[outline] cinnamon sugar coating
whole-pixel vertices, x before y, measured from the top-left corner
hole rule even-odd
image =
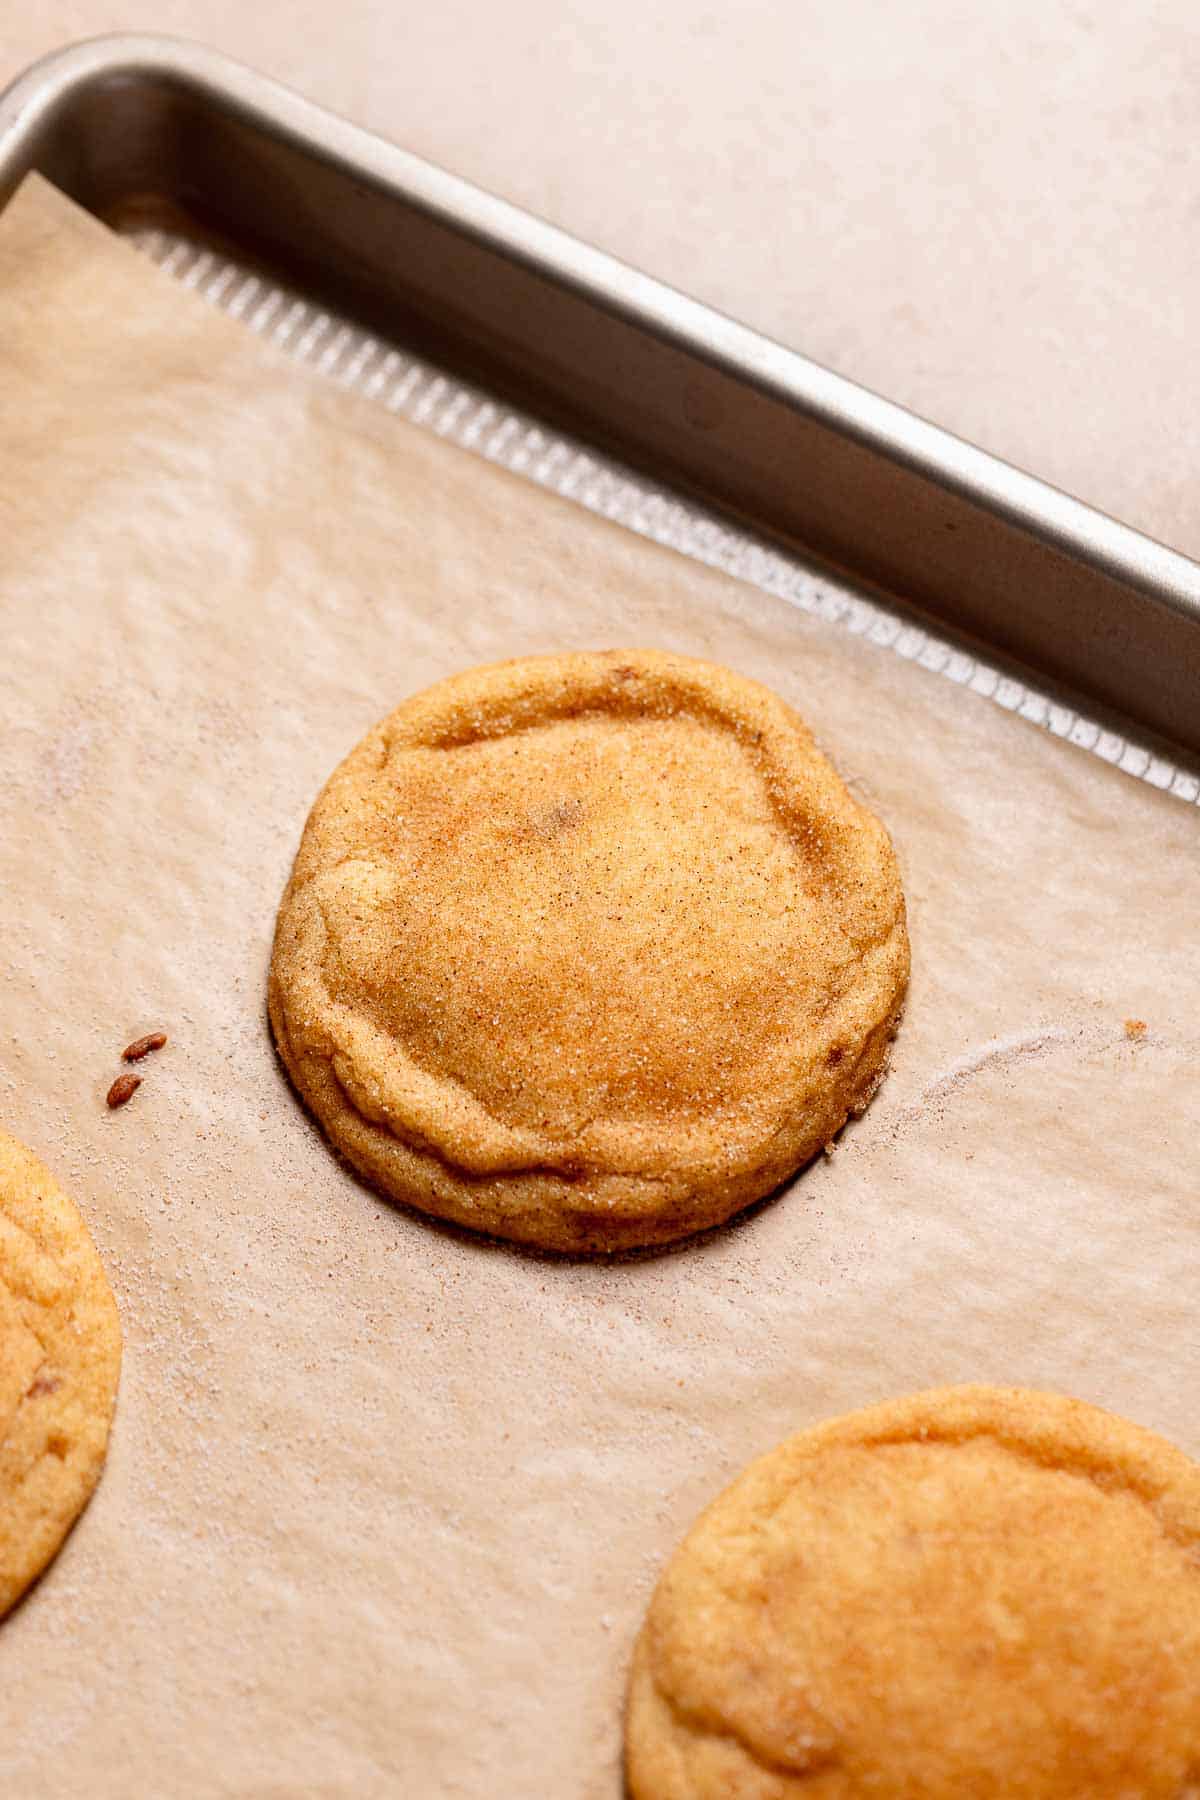
[[[774,1188],[830,1140],[879,1080],[909,974],[904,907],[893,851],[881,824],[852,797],[794,712],[765,688],[717,666],[654,651],[564,654],[471,670],[410,699],[362,740],[315,802],[279,915],[270,980],[271,1021],[290,1076],[337,1148],[383,1191],[433,1214],[502,1236],[562,1251],[611,1250],[669,1240],[718,1222]]]

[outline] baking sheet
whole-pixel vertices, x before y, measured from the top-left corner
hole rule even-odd
[[[115,223],[168,273],[314,372],[630,529],[777,595],[833,625],[869,639],[1093,753],[1137,777],[1200,806],[1200,761],[1067,694],[1031,670],[1007,664],[983,647],[926,622],[884,595],[869,595],[804,558],[575,439],[392,340],[383,339],[228,254],[196,233],[148,225],[137,211]]]
[[[820,1416],[931,1383],[978,1378],[1061,1387],[1161,1429],[1195,1454],[1200,1227],[1192,1159],[1200,1130],[1197,816],[1193,809],[789,605],[672,556],[294,369],[34,181],[0,218],[0,626],[0,1119],[52,1164],[88,1216],[119,1295],[127,1348],[109,1468],[94,1503],[44,1582],[0,1630],[0,1788],[42,1796],[547,1795],[616,1800],[621,1693],[630,1645],[657,1569],[697,1509],[754,1453]],[[544,1260],[439,1228],[379,1200],[336,1165],[292,1097],[269,1045],[262,993],[274,911],[308,806],[325,775],[373,721],[413,689],[467,664],[521,652],[623,643],[660,645],[723,660],[783,692],[894,832],[906,880],[916,967],[892,1074],[864,1119],[783,1195],[698,1244],[613,1264]],[[157,1025],[172,1035],[129,1107],[110,1115],[102,1102],[126,1040]]]

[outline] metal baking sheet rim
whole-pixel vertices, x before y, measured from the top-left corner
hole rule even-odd
[[[1200,565],[511,206],[315,106],[265,77],[202,47],[158,36],[120,35],[80,43],[44,58],[0,95],[0,205],[35,166],[86,205],[101,193],[108,205],[149,192],[170,203],[222,168],[211,134],[237,129],[246,180],[220,188],[256,199],[253,158],[262,155],[261,178],[282,181],[283,204],[239,221],[287,254],[289,174],[337,187],[341,253],[368,302],[411,311],[414,297],[378,247],[380,218],[411,233],[432,232],[447,265],[425,298],[476,307],[459,329],[486,339],[497,311],[518,294],[533,302],[528,343],[509,333],[503,377],[551,405],[571,395],[580,436],[609,443],[778,542],[814,552],[835,569],[964,636],[1004,663],[1031,668],[1050,701],[1019,711],[1190,800],[1200,798],[1196,776],[1171,764],[1171,750],[1200,751]],[[564,379],[583,330],[600,357],[604,378],[586,405]],[[484,262],[494,281],[450,288],[454,255]],[[97,131],[115,106],[144,126],[140,133]],[[1080,695],[1094,718],[1075,731],[1070,701]],[[630,424],[628,402],[648,389],[654,403]],[[1123,720],[1149,736],[1149,751],[1121,737]],[[190,130],[175,129],[173,106],[191,105]],[[1005,701],[994,675],[978,686]],[[347,245],[344,232],[358,228],[369,235]]]

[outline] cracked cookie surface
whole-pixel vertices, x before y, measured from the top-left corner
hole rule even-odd
[[[82,1217],[40,1161],[16,1140],[0,1130],[0,1616],[7,1612],[53,1557],[95,1489],[104,1461],[120,1369],[120,1326],[112,1291]]]
[[[880,1078],[909,976],[904,904],[892,846],[880,823],[851,795],[796,714],[767,689],[718,666],[652,651],[542,656],[470,671],[415,696],[374,729],[334,774],[312,809],[279,915],[269,986],[271,1020],[286,1069],[335,1146],[380,1189],[418,1208],[478,1229],[560,1251],[608,1250],[665,1241],[717,1223],[774,1188],[830,1141]]]
[[[815,1426],[758,1460],[702,1515],[661,1578],[635,1651],[626,1724],[627,1768],[634,1800],[983,1800],[1196,1800],[1200,1793],[1200,1467],[1167,1442],[1109,1413],[1053,1394],[973,1387],[921,1394]]]

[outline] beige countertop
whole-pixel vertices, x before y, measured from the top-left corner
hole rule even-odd
[[[81,36],[141,26],[192,37],[239,57],[424,156],[528,208],[1191,553],[1200,555],[1200,428],[1189,326],[1200,314],[1200,147],[1193,116],[1200,71],[1200,13],[1180,0],[1124,9],[1098,0],[879,1],[741,0],[737,7],[675,0],[513,0],[503,9],[462,0],[412,7],[263,0],[163,0],[141,17],[106,0],[0,0],[0,80],[45,51]]]

